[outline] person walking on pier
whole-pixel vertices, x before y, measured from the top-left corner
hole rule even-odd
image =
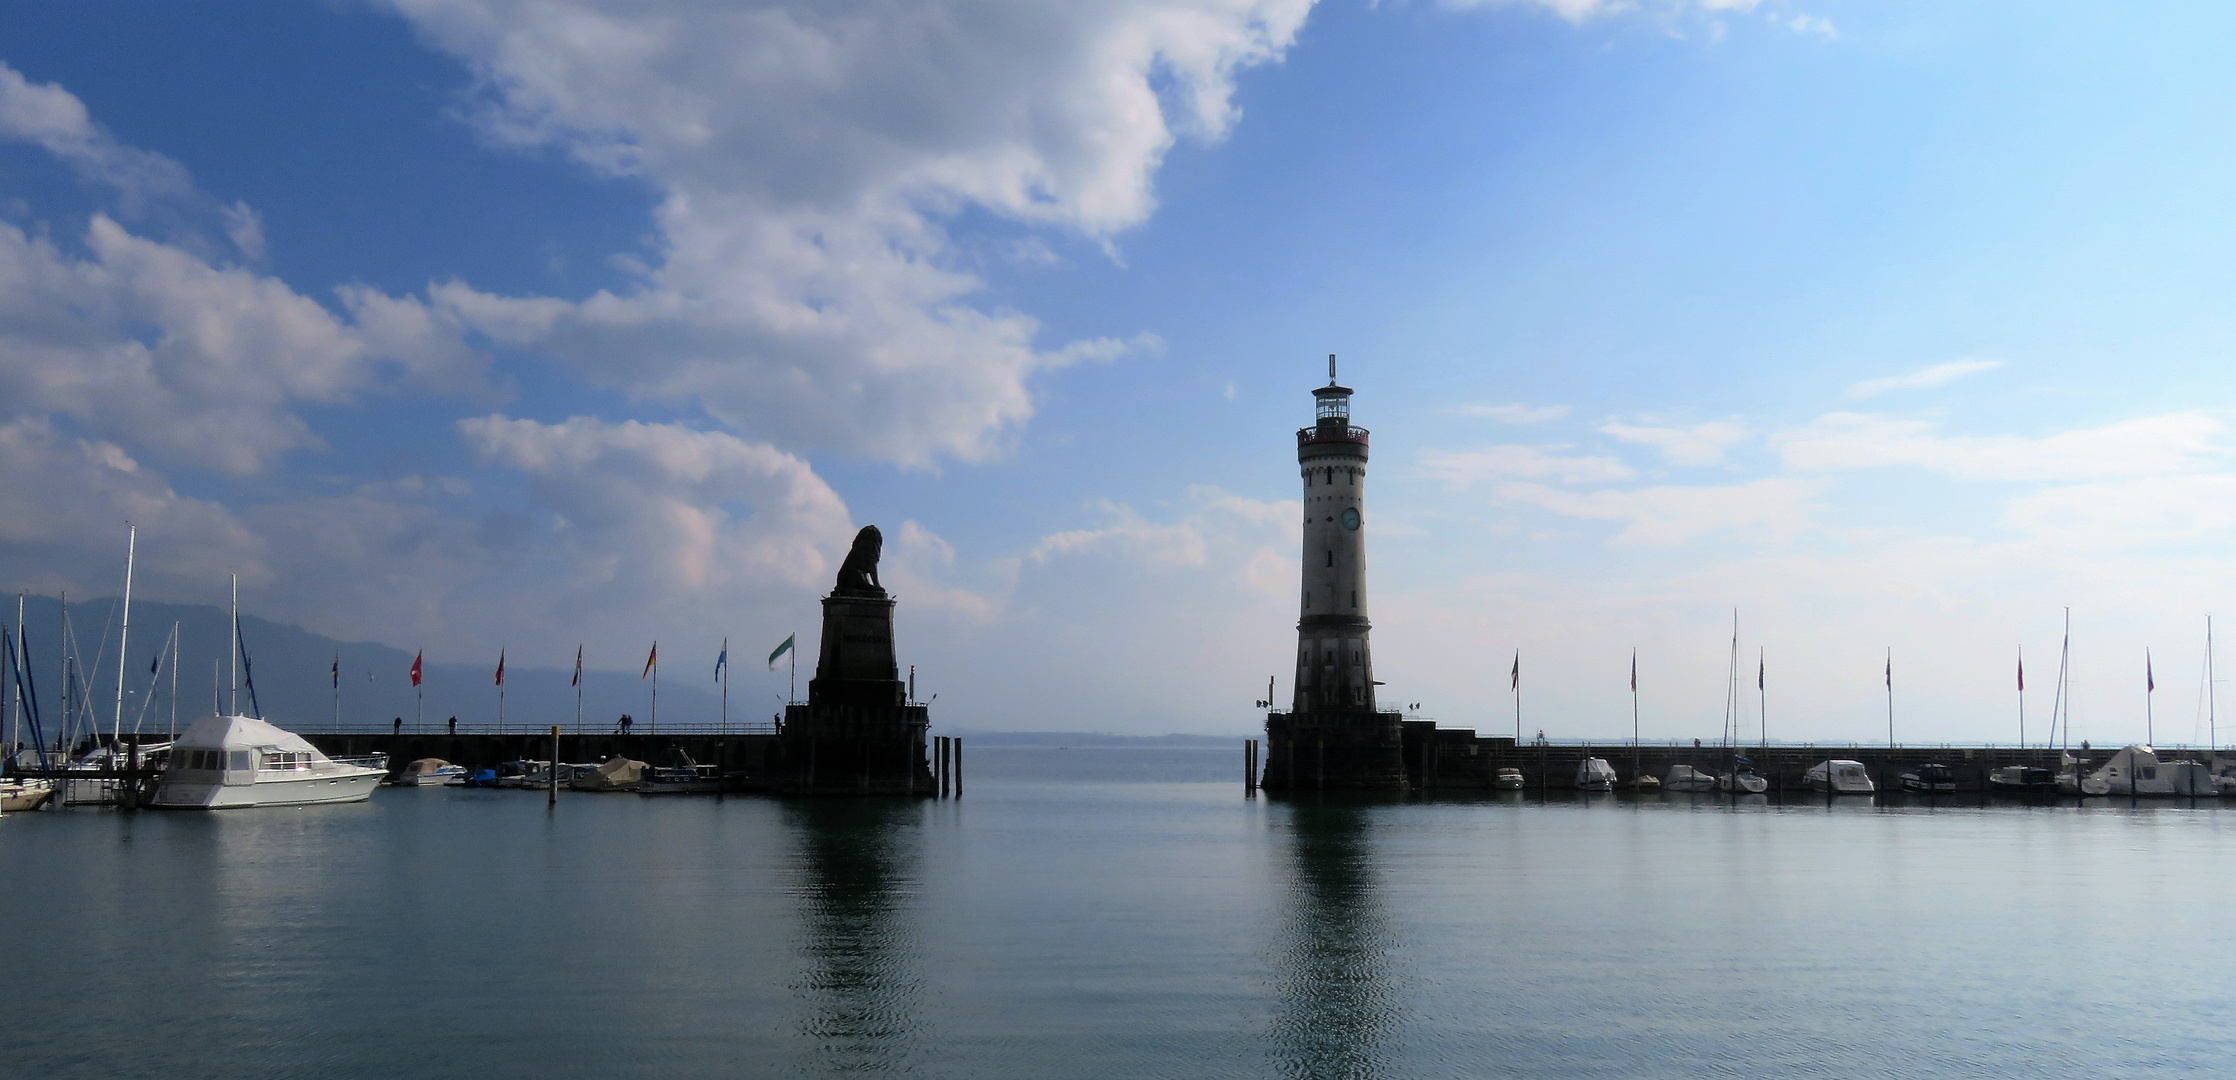
[[[455,736],[457,732],[457,726],[458,720],[454,715],[448,719],[448,730],[449,734]]]
[[[400,735],[401,723],[401,716],[394,718],[392,731],[392,735]]]

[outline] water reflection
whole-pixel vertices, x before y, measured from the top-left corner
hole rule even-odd
[[[1373,1078],[1390,1074],[1388,1042],[1396,1020],[1397,1004],[1389,970],[1389,921],[1381,896],[1371,828],[1373,806],[1299,802],[1289,804],[1286,907],[1274,957],[1277,991],[1272,1040],[1275,1065],[1281,1075],[1308,1078]]]
[[[802,1023],[814,1069],[834,1073],[910,1070],[924,1064],[919,1005],[923,987],[912,902],[920,874],[921,808],[912,802],[857,800],[801,800],[786,804],[785,817],[797,843],[805,972],[794,988],[805,1011]]]

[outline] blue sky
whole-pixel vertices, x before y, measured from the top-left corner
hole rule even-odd
[[[1447,724],[1511,726],[1505,668],[1523,652],[1526,726],[1573,737],[1628,734],[1627,658],[1638,647],[1649,738],[1716,734],[1732,610],[1770,668],[1773,738],[1882,739],[1884,649],[1894,648],[1901,734],[1931,740],[2014,738],[2013,650],[2050,686],[2062,608],[2076,609],[2075,737],[2141,738],[2143,650],[2156,650],[2160,742],[2196,738],[2204,618],[2232,588],[2230,317],[2230,13],[2216,5],[1954,5],[1708,0],[1369,4],[1291,0],[654,6],[401,0],[396,3],[6,6],[0,119],[0,571],[20,589],[113,591],[126,518],[142,526],[142,589],[167,601],[216,602],[234,570],[254,611],[344,638],[563,666],[578,641],[619,669],[656,636],[678,651],[806,631],[854,527],[881,525],[906,653],[956,725],[1244,733],[1266,674],[1285,671],[1295,615],[1294,431],[1332,350],[1375,437],[1370,548],[1380,678]],[[2049,696],[2026,703],[2038,739]]]

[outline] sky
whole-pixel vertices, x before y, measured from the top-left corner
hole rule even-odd
[[[1298,599],[1300,494],[1292,442],[1333,352],[1372,442],[1366,532],[1382,701],[1453,726],[1615,740],[1637,728],[1647,739],[1716,738],[1725,722],[1736,616],[1745,733],[1786,741],[1884,741],[1956,742],[2045,739],[2069,608],[2073,739],[2206,742],[2205,620],[2236,594],[2236,401],[2230,39],[2236,11],[2214,3],[1962,5],[1828,0],[1162,0],[671,3],[601,0],[46,5],[0,1],[0,582],[42,594],[113,595],[129,520],[139,527],[136,596],[219,604],[238,573],[244,609],[318,633],[467,661],[634,671],[655,639],[666,657],[758,656],[796,630],[805,639],[856,528],[880,526],[902,650],[941,723],[981,730],[1250,733],[1269,674],[1285,702]]]

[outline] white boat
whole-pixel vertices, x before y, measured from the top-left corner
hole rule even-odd
[[[169,763],[158,784],[152,806],[167,809],[222,809],[264,806],[296,806],[364,801],[385,775],[385,759],[336,761],[299,736],[262,720],[242,715],[204,717],[191,725],[172,747]]]
[[[1520,769],[1512,767],[1502,767],[1497,770],[1494,780],[1494,786],[1500,790],[1520,790],[1524,788],[1526,783],[1525,776]]]
[[[1751,772],[1722,773],[1716,777],[1715,786],[1717,791],[1726,793],[1761,794],[1767,791],[1768,783],[1766,779]]]
[[[2135,744],[2120,749],[2105,764],[2081,779],[2079,791],[2093,795],[2160,797],[2218,797],[2220,786],[2206,764],[2187,760],[2161,761],[2152,747]],[[2059,777],[2060,790],[2071,791],[2070,774]]]
[[[1761,794],[1768,789],[1768,781],[1755,773],[1750,757],[1736,756],[1733,760],[1733,768],[1731,772],[1717,775],[1715,783],[1716,791],[1728,793]]]
[[[437,758],[422,758],[410,762],[388,780],[394,786],[443,786],[454,783],[462,785],[468,772],[465,767]]]
[[[1578,790],[1595,791],[1611,791],[1617,778],[1616,772],[1606,760],[1598,757],[1587,757],[1580,763],[1576,775],[1575,784]]]
[[[1831,759],[1810,767],[1804,774],[1804,785],[1812,790],[1844,795],[1876,793],[1876,786],[1863,763],[1846,759]]]
[[[1677,764],[1672,766],[1662,781],[1662,790],[1674,793],[1703,793],[1715,790],[1715,776],[1687,764]]]
[[[24,812],[38,809],[52,798],[56,791],[54,781],[43,779],[11,779],[0,782],[0,813]]]
[[[2103,796],[2110,793],[2110,781],[2095,773],[2083,773],[2082,769],[2088,763],[2075,758],[2070,754],[2061,754],[2061,770],[2055,778],[2056,790],[2063,795]]]

